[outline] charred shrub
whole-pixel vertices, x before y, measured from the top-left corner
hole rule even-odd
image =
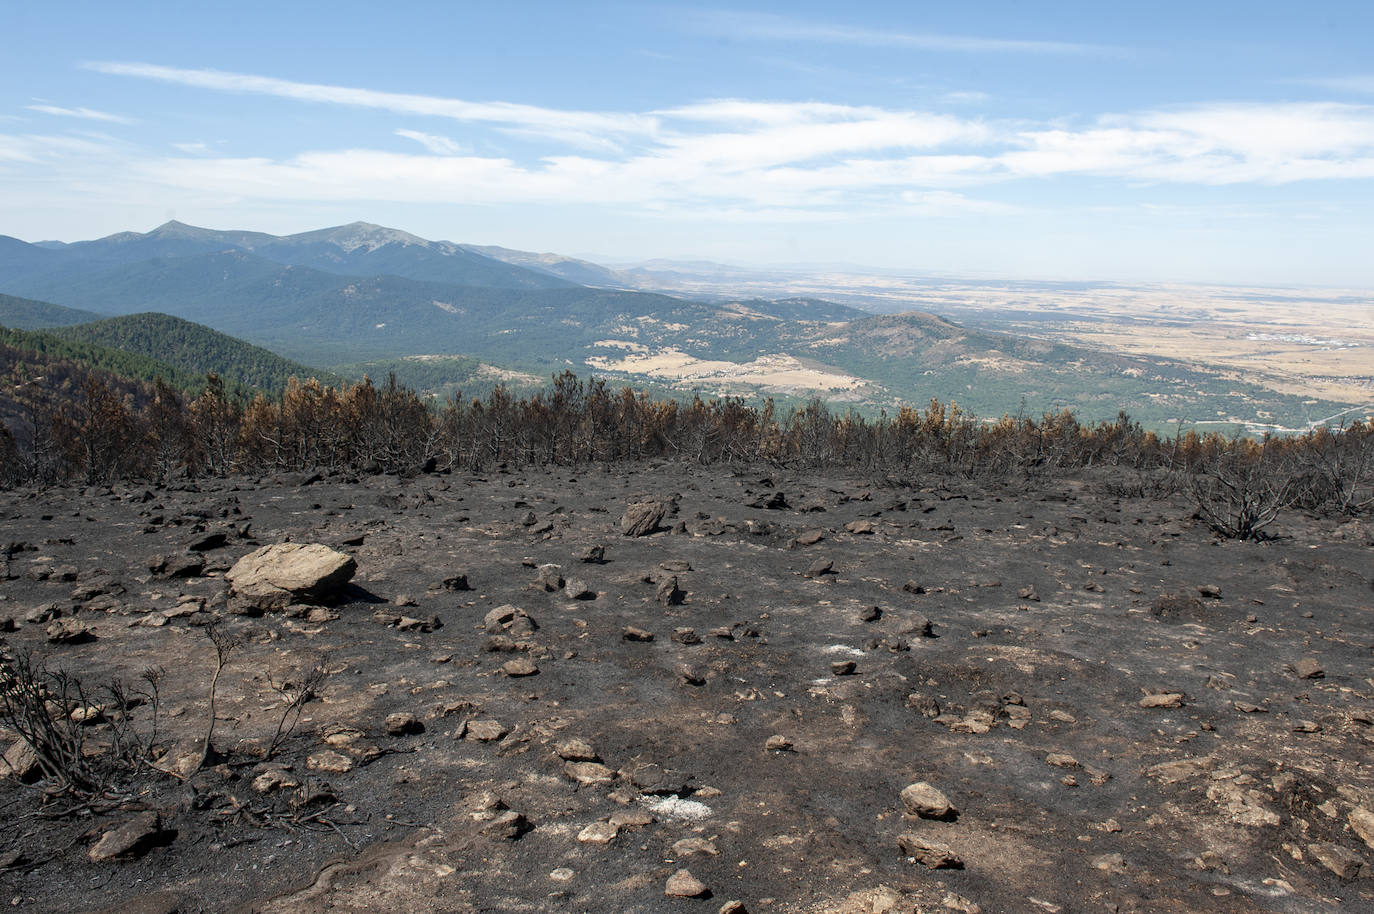
[[[0,724],[14,732],[31,748],[51,790],[82,796],[96,796],[126,785],[141,768],[149,765],[158,734],[158,685],[163,672],[150,667],[134,684],[117,679],[93,687],[64,670],[51,670],[30,654],[0,659]],[[142,722],[135,720],[135,709],[145,709]]]
[[[1260,540],[1269,536],[1264,530],[1277,519],[1283,510],[1292,504],[1298,481],[1293,465],[1268,438],[1262,444],[1234,441],[1232,447],[1203,463],[1190,478],[1190,488],[1198,513],[1213,531],[1227,539]]]

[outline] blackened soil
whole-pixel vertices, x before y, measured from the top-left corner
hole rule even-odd
[[[1352,808],[1374,808],[1374,554],[1369,523],[1284,515],[1268,543],[1218,542],[1184,501],[1111,498],[1110,472],[995,489],[937,479],[873,481],[775,470],[696,469],[667,466],[460,476],[238,479],[159,489],[82,489],[0,493],[0,619],[17,623],[6,644],[95,683],[163,666],[160,765],[175,765],[205,732],[213,655],[206,620],[241,639],[220,681],[215,744],[222,757],[186,782],[146,769],[121,778],[97,801],[52,797],[7,778],[0,785],[0,899],[17,910],[80,911],[710,911],[737,898],[751,911],[872,911],[875,897],[906,911],[1312,912],[1374,910],[1374,879],[1338,877],[1311,849],[1332,844],[1372,862],[1374,853],[1348,825]],[[326,543],[357,558],[354,584],[329,607],[250,617],[233,614],[222,572],[258,545],[285,541]],[[88,854],[103,832],[152,809],[169,837],[126,859],[95,863]],[[284,711],[279,685],[320,663],[330,674],[273,761],[261,760]],[[919,780],[941,789],[958,811],[942,822],[905,816],[899,792]],[[660,533],[621,536],[625,505],[648,497],[677,499]],[[947,845],[964,867],[931,871],[898,850],[903,832]],[[581,738],[608,768],[601,783],[578,783],[554,747]],[[154,555],[177,557],[215,532],[202,571],[180,579],[150,572]],[[505,603],[525,610],[535,629],[488,633],[483,617]],[[86,623],[94,641],[50,644],[44,614]],[[667,878],[684,867],[710,888],[707,899],[665,897]],[[588,600],[535,584],[545,563],[595,594]],[[424,732],[390,735],[387,716],[411,712]],[[615,820],[609,844],[578,840],[589,824]],[[666,604],[655,596],[673,574],[686,597]],[[537,674],[508,677],[501,665],[523,656]],[[483,721],[500,722],[504,738],[476,740]],[[277,768],[287,784],[270,790],[259,777]],[[1299,678],[1302,659],[1321,666],[1320,678]],[[580,561],[592,545],[605,546],[603,563]],[[1182,697],[1143,708],[1141,700],[1163,692]],[[653,633],[653,641],[625,639],[627,626]]]

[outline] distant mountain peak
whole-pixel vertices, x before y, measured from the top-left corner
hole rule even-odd
[[[321,242],[335,245],[348,252],[363,249],[372,251],[389,244],[400,244],[404,246],[431,246],[432,242],[400,230],[360,221],[356,221],[345,225],[287,236],[286,240],[293,242]]]
[[[217,234],[219,234],[211,230],[194,226],[175,220],[170,220],[149,232],[146,237],[157,238],[185,238],[200,239]]]

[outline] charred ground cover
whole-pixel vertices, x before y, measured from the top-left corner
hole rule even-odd
[[[79,728],[87,756],[103,758],[117,730],[149,735],[153,703],[100,690],[158,668],[157,733],[135,763],[80,791],[34,773],[0,782],[0,884],[16,910],[622,910],[713,911],[736,899],[753,911],[1339,911],[1374,905],[1367,878],[1371,776],[1371,528],[1366,518],[1289,510],[1264,542],[1220,538],[1185,491],[1144,497],[1125,467],[1089,467],[1007,484],[923,471],[893,478],[844,470],[647,462],[573,467],[513,467],[405,476],[338,471],[181,480],[171,484],[19,488],[0,494],[6,542],[1,589],[7,655],[84,682],[82,700],[47,704]],[[352,580],[326,592],[263,602],[234,568],[261,547],[284,543],[328,545],[357,564]],[[224,643],[231,645],[217,684],[215,728],[206,754],[210,685]]]
[[[939,403],[876,423],[812,405],[781,418],[729,401],[672,404],[564,376],[537,397],[454,401],[434,412],[401,386],[292,384],[281,400],[237,401],[213,385],[189,404],[173,391],[118,395],[93,374],[62,412],[37,399],[16,404],[43,439],[11,433],[0,505],[0,626],[3,642],[0,887],[17,910],[596,910],[865,912],[882,911],[1339,911],[1371,907],[1374,591],[1369,514],[1374,437],[1364,424],[1287,439],[1156,438],[1128,420],[1083,427],[1067,414],[984,423]]]

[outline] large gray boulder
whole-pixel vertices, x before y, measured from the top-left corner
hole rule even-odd
[[[265,546],[241,558],[226,574],[236,598],[262,609],[280,608],[293,603],[318,601],[333,595],[351,579],[356,569],[356,562],[352,557],[320,544],[283,543]]]

